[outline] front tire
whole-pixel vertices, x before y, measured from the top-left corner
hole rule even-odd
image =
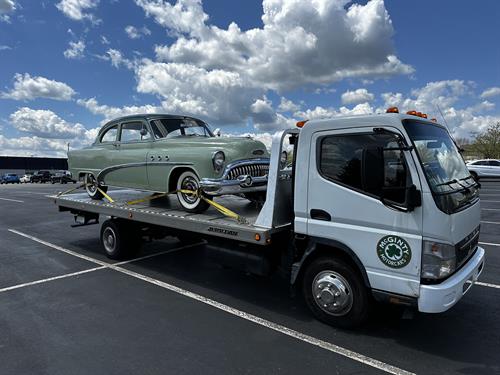
[[[93,175],[91,174],[86,174],[84,179],[85,187],[86,191],[90,198],[97,200],[101,200],[104,196],[103,195],[97,188],[97,181]],[[104,192],[106,192],[108,187],[104,186],[100,186],[99,188]]]
[[[209,204],[204,200],[200,197],[195,194],[188,194],[180,192],[179,190],[189,190],[199,192],[200,190],[199,178],[197,176],[193,171],[188,171],[183,172],[179,177],[176,184],[177,196],[180,204],[185,211],[193,213],[200,213],[205,211],[209,208]]]
[[[342,328],[354,328],[364,323],[368,318],[371,306],[371,301],[369,293],[361,277],[357,271],[347,263],[341,260],[330,257],[322,257],[315,260],[306,268],[303,279],[303,294],[306,302],[309,308],[318,319],[330,325]]]

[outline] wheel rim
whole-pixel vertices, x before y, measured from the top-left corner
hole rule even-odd
[[[182,181],[180,186],[182,190],[185,190],[198,191],[199,187],[199,185],[197,179],[192,176],[186,176]],[[187,205],[192,206],[196,206],[200,199],[197,195],[198,194],[191,194],[181,193],[182,198]]]
[[[111,227],[106,227],[104,231],[103,232],[103,244],[107,253],[113,253],[116,247],[116,235],[114,231]]]
[[[86,189],[88,193],[88,194],[92,196],[96,194],[97,188],[97,183],[93,175],[89,174],[87,174],[85,178]]]
[[[319,273],[314,279],[312,285],[312,291],[315,302],[321,310],[330,315],[337,316],[341,316],[346,314],[351,310],[353,303],[353,295],[351,287],[345,278],[336,272],[328,270]]]

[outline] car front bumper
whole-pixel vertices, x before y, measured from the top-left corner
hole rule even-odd
[[[477,280],[479,276],[484,268],[485,256],[485,251],[479,246],[472,257],[460,270],[440,284],[432,285],[420,285],[420,295],[418,299],[418,309],[420,312],[433,313],[438,313],[443,312],[449,309],[459,301]]]

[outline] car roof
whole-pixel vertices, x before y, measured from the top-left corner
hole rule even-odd
[[[129,115],[116,118],[106,123],[103,127],[103,128],[111,124],[128,120],[139,119],[143,119],[148,120],[161,118],[174,119],[191,119],[199,121],[203,121],[199,119],[191,116],[190,116],[170,114],[164,114],[159,113],[155,114],[141,114]]]

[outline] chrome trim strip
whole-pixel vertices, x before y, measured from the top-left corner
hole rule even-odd
[[[141,162],[122,164],[107,167],[101,170],[96,177],[97,180],[100,185],[106,184],[104,182],[104,177],[110,173],[117,170],[129,168],[156,165],[164,165],[187,166],[192,166],[194,163],[184,162],[172,162]]]

